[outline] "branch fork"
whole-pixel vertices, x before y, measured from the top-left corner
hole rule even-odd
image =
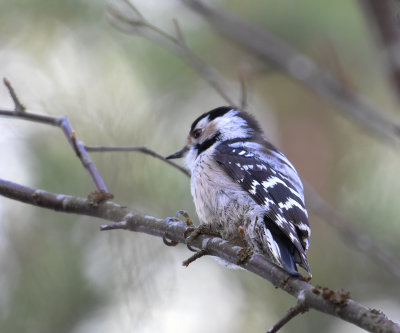
[[[174,222],[149,216],[143,216],[108,200],[112,197],[97,197],[81,198],[47,192],[42,190],[37,190],[0,179],[0,195],[32,205],[64,212],[97,217],[108,220],[115,223],[101,226],[101,230],[125,229],[145,233],[162,238],[170,244],[185,243],[184,233],[190,227],[181,221]],[[400,333],[400,326],[390,320],[380,311],[367,308],[352,300],[348,292],[334,292],[327,288],[315,287],[311,285],[306,281],[290,277],[286,272],[273,265],[260,255],[254,254],[242,267],[264,278],[297,298],[297,304],[268,332],[275,332],[293,318],[311,308],[343,319],[371,332],[392,332]],[[0,116],[10,117],[34,121],[60,127],[81,162],[92,178],[98,192],[108,195],[105,185],[96,168],[87,153],[89,151],[77,138],[66,117],[54,117],[27,112],[19,100],[9,81],[5,79],[4,83],[9,91],[14,103],[14,110],[0,110]],[[188,49],[179,26],[175,23],[177,37],[169,35],[147,22],[140,13],[132,6],[140,22],[136,21],[136,25],[143,29],[143,35],[170,49],[182,57],[226,100],[232,101],[225,92],[222,77]],[[208,254],[217,256],[226,261],[235,264],[241,248],[219,238],[201,235],[192,242],[201,250],[196,253],[197,257]],[[364,126],[393,143],[399,140],[398,132],[393,135],[391,130],[397,126],[391,124],[387,125],[384,118],[379,118],[379,126],[373,128],[362,122]],[[342,100],[344,109],[348,109],[349,105],[366,110],[372,120],[378,116],[373,107],[368,107],[360,96],[356,95],[352,101]],[[156,153],[144,147],[136,150],[152,155]],[[319,90],[310,84],[319,94],[324,95],[325,91]],[[383,135],[385,127],[388,131],[388,136]],[[242,104],[245,104],[245,96],[243,92]],[[338,97],[334,89],[330,92]],[[242,91],[246,86],[242,83]]]
[[[112,194],[109,194],[104,182],[95,165],[90,158],[83,144],[78,140],[75,132],[72,128],[66,116],[55,117],[51,116],[38,114],[26,111],[26,107],[21,103],[12,85],[8,79],[4,78],[3,81],[9,92],[14,104],[14,110],[0,110],[0,116],[3,116],[27,120],[59,127],[63,132],[69,143],[82,164],[89,174],[96,188],[97,192],[105,194],[102,197],[110,198]]]
[[[293,307],[288,310],[287,314],[274,325],[271,329],[266,332],[269,333],[276,333],[280,329],[292,319],[296,317],[297,315],[302,314],[308,311],[309,309],[308,305],[307,305],[304,291],[302,289],[299,294],[297,298],[297,304]]]

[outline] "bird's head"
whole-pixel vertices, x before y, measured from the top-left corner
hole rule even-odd
[[[198,156],[220,142],[234,140],[244,140],[251,139],[257,136],[263,137],[262,131],[258,123],[251,115],[247,113],[228,106],[223,106],[212,110],[201,115],[192,123],[185,146],[180,150],[168,156],[167,159],[183,158],[184,156],[187,166],[191,169],[195,162]]]

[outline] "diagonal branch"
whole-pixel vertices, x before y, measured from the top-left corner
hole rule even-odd
[[[0,179],[0,195],[29,204],[62,212],[92,216],[115,222],[114,224],[104,226],[103,229],[123,229],[146,233],[162,238],[166,233],[171,244],[176,242],[185,243],[184,234],[188,227],[184,222],[169,222],[165,220],[139,214],[110,201],[94,204],[91,199],[73,197],[61,194],[56,194],[23,186]],[[304,281],[292,278],[282,270],[268,262],[261,255],[255,255],[242,266],[259,275],[290,294],[298,298],[301,293],[303,293],[307,307],[339,317],[371,332],[400,332],[400,326],[389,320],[385,315],[378,311],[369,309],[350,299],[348,293],[340,291],[336,292],[325,288],[315,287]],[[237,258],[242,248],[217,238],[202,235],[193,241],[193,245],[201,249],[207,249],[210,253],[234,264],[237,262]],[[62,127],[50,120],[61,119],[23,112],[16,118],[27,119]],[[71,128],[68,123],[69,129],[68,133],[73,146],[79,156],[79,146]],[[0,115],[17,117],[9,114],[16,111],[0,110]]]
[[[293,62],[307,60],[308,68],[313,71],[312,77],[304,78],[306,84],[320,92],[321,97],[327,96],[337,98],[344,103],[344,112],[353,112],[353,107],[351,103],[355,103],[354,115],[353,120],[361,116],[360,123],[368,128],[373,127],[372,131],[379,136],[385,136],[388,141],[400,143],[400,127],[391,123],[381,115],[381,111],[365,102],[362,96],[349,91],[348,85],[339,86],[343,81],[334,78],[328,73],[314,64],[307,58],[269,32],[260,30],[237,18],[208,7],[198,0],[182,0],[193,9],[205,17],[213,25],[232,38],[238,38],[240,43],[244,39],[251,44],[248,48],[255,47],[260,48],[259,52],[267,59],[274,61],[290,75],[301,81],[293,71]],[[317,194],[310,186],[306,186],[308,205],[314,212],[339,231],[342,237],[353,240],[345,244],[350,244],[363,253],[366,253],[379,264],[383,266],[395,276],[400,277],[400,260],[378,244],[367,235],[356,227],[352,221],[346,219]],[[178,38],[171,36],[147,22],[137,8],[130,4],[131,8],[134,8],[134,13],[124,12],[124,19],[119,12],[111,6],[109,10],[114,24],[118,25],[118,20],[128,21],[131,34],[139,32],[132,28],[139,24],[147,26],[148,29],[157,31],[157,43],[162,45],[168,44],[167,48],[181,57],[191,66],[190,54],[180,52],[180,44],[186,46],[181,29],[174,20]],[[222,75],[209,76],[209,73],[216,73],[216,70],[206,63],[202,62],[202,70],[195,69],[201,78],[208,82],[213,82],[212,87],[218,87],[217,91],[223,98],[229,102],[224,96],[231,95],[230,91],[222,79]],[[240,71],[241,91],[241,104],[246,105],[245,71]],[[327,82],[335,82],[335,91],[329,84],[319,87],[319,83],[313,83],[314,76]],[[147,154],[160,156],[159,154],[146,148],[146,150],[135,149],[131,151],[140,151]],[[231,36],[233,32],[224,31],[230,27],[235,31],[241,29],[237,36]],[[144,37],[154,41],[154,37],[150,38],[148,34],[141,31],[139,33]],[[188,175],[180,166],[168,163]],[[253,37],[261,44],[253,45]],[[162,157],[157,157],[165,162],[170,162]],[[116,148],[107,147],[111,150]]]
[[[287,314],[272,327],[271,329],[266,332],[269,333],[276,333],[280,329],[292,319],[296,317],[296,316],[305,312],[309,310],[307,306],[305,300],[304,293],[305,292],[301,291],[297,299],[297,304],[293,307],[289,309]]]
[[[308,208],[323,219],[340,233],[343,239],[348,240],[345,244],[350,244],[362,253],[366,255],[382,266],[396,277],[400,278],[400,259],[383,247],[381,246],[366,233],[363,231],[353,222],[334,208],[320,196],[318,194],[310,185],[305,184],[305,191]]]
[[[129,230],[144,233],[162,238],[166,233],[171,242],[185,243],[185,233],[189,227],[186,223],[169,219],[162,219],[135,213],[127,208],[110,201],[104,202],[94,205],[90,199],[52,193],[20,185],[0,179],[0,195],[15,200],[36,206],[61,212],[91,216],[114,222],[114,224],[103,226],[102,230],[119,229]],[[368,308],[350,299],[348,292],[329,290],[331,289],[313,286],[307,282],[290,276],[286,272],[269,262],[263,256],[255,254],[241,266],[269,281],[275,286],[285,291],[296,298],[304,296],[304,306],[337,317],[354,324],[370,332],[400,333],[400,326],[389,319],[379,311]],[[219,238],[201,235],[194,240],[192,245],[200,249],[207,249],[211,255],[217,256],[235,265],[242,248]]]
[[[5,78],[4,77],[3,81],[5,85],[9,91],[11,97],[14,103],[15,109],[14,107],[14,111],[17,113],[20,113],[25,112],[26,109],[24,105],[22,105],[11,84],[9,80]]]
[[[396,93],[398,102],[400,99],[400,45],[399,14],[400,6],[391,0],[362,0],[359,1],[362,8],[365,12],[367,19],[369,19],[370,27],[373,32],[379,40],[379,44],[384,50],[379,54],[383,57],[383,61],[386,66],[387,71],[393,84],[392,85]]]
[[[71,213],[96,217],[115,222],[114,224],[103,226],[101,230],[123,229],[146,233],[164,239],[168,234],[169,244],[184,243],[185,239],[184,235],[189,227],[183,222],[159,219],[153,217],[141,215],[110,201],[104,202],[93,202],[92,198],[81,198],[60,194],[56,194],[31,188],[0,179],[0,195],[29,204],[66,213]],[[255,255],[242,266],[266,279],[295,297],[299,297],[300,293],[304,294],[306,306],[341,318],[372,332],[400,332],[400,327],[388,319],[385,315],[378,311],[369,309],[351,300],[347,293],[333,291],[326,288],[315,287],[302,280],[291,278],[287,273],[270,263],[263,256]],[[242,248],[218,238],[202,235],[193,241],[193,245],[202,250],[206,250],[207,254],[215,255],[231,263],[236,264]],[[39,115],[29,112],[22,112],[16,116],[14,111],[0,110],[0,115],[30,120],[52,125],[59,126],[60,118]],[[135,150],[143,152],[164,160],[160,155],[146,148]],[[68,123],[66,127],[65,133],[73,133]],[[66,118],[61,117],[61,123]],[[79,147],[76,143],[73,147]]]
[[[210,86],[216,90],[219,94],[229,105],[235,106],[239,105],[235,101],[233,90],[230,85],[220,73],[205,62],[193,52],[189,48],[185,42],[182,32],[176,20],[173,20],[177,36],[171,35],[151,24],[129,0],[116,0],[108,4],[106,11],[107,17],[112,24],[120,30],[130,34],[137,34],[142,36],[171,51],[183,59],[192,69],[196,71],[198,75],[207,81]]]
[[[166,163],[176,168],[183,173],[189,177],[189,172],[184,168],[175,162],[171,160],[166,159],[165,157],[158,153],[144,146],[91,146],[85,145],[86,152],[139,152],[144,154],[149,155]]]
[[[26,111],[25,107],[20,102],[10,82],[6,79],[4,79],[4,83],[8,89],[15,105],[15,110],[10,110],[0,109],[0,116],[19,119],[27,120],[53,126],[59,127],[62,131],[67,139],[68,142],[71,146],[84,167],[88,172],[98,192],[107,193],[107,189],[95,165],[90,158],[83,144],[77,138],[75,132],[68,121],[66,116],[55,117]]]
[[[366,254],[378,264],[384,267],[395,276],[400,278],[400,260],[389,251],[375,242],[370,236],[360,229],[356,227],[355,223],[350,220],[335,209],[327,202],[309,185],[305,183],[305,190],[308,208],[337,230],[343,238],[350,241],[345,243],[354,247],[362,253]],[[104,146],[85,146],[87,151],[92,152],[138,152],[146,154],[156,158],[176,168],[187,176],[190,176],[189,172],[184,168],[178,164],[166,159],[160,154],[146,147],[140,146],[124,146],[120,147]]]
[[[182,0],[187,6],[200,15],[216,29],[225,36],[235,41],[268,63],[272,62],[280,68],[290,77],[309,89],[323,99],[337,106],[337,110],[341,112],[359,125],[367,129],[378,138],[396,146],[400,145],[400,125],[388,117],[384,112],[374,105],[364,96],[354,91],[349,91],[346,86],[342,84],[341,80],[325,69],[320,67],[307,56],[299,52],[293,47],[267,30],[259,28],[244,20],[232,14],[207,5],[202,0]]]

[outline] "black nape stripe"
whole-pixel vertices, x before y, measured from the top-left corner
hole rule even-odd
[[[207,112],[199,116],[192,124],[190,131],[190,133],[193,131],[200,120],[209,116],[209,120],[211,121],[216,118],[222,116],[233,109],[235,109],[233,107],[229,106],[221,106],[223,107],[219,107]]]
[[[221,132],[217,132],[213,136],[202,143],[197,144],[195,147],[198,151],[198,155],[199,155],[203,152],[209,148],[216,142],[217,142],[221,134],[219,133]]]
[[[209,120],[211,121],[216,118],[222,116],[233,109],[234,109],[233,107],[229,106],[223,106],[214,109],[210,111],[209,112]]]

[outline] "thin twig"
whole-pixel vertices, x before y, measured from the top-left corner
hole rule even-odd
[[[109,4],[106,10],[108,18],[114,26],[127,33],[134,34],[138,34],[162,46],[171,51],[180,57],[207,82],[211,87],[215,89],[224,100],[230,105],[237,107],[240,106],[234,101],[237,94],[232,87],[230,83],[214,68],[209,65],[189,49],[183,38],[183,34],[179,33],[180,27],[175,25],[175,29],[177,32],[177,37],[171,35],[149,22],[129,0],[122,0],[128,4],[132,11],[130,14],[126,9],[122,14],[120,9],[113,3]]]
[[[180,0],[200,15],[222,34],[238,43],[249,50],[252,54],[257,55],[269,64],[272,62],[280,68],[290,77],[309,89],[318,96],[337,106],[339,111],[380,139],[399,148],[400,142],[400,128],[399,119],[391,119],[388,112],[384,112],[374,105],[364,95],[355,92],[350,95],[339,79],[331,73],[318,65],[310,58],[267,30],[259,28],[244,20],[230,13],[220,10],[214,6],[206,5],[202,0]]]
[[[239,78],[241,89],[240,88],[241,92],[240,105],[241,110],[247,110],[247,91],[246,80],[244,76],[239,71]]]
[[[210,254],[210,251],[206,248],[205,248],[198,251],[187,259],[182,262],[182,265],[186,267],[187,267],[192,263],[198,259],[202,257]]]
[[[45,124],[55,126],[61,128],[65,136],[86,170],[87,170],[93,181],[97,191],[104,193],[108,192],[103,180],[98,172],[96,167],[93,162],[92,162],[83,145],[76,137],[75,132],[68,121],[66,116],[55,117],[51,116],[38,114],[31,112],[27,112],[24,106],[20,102],[11,84],[8,80],[4,79],[4,83],[8,89],[15,104],[15,111],[0,109],[0,116],[27,120]]]
[[[24,105],[20,102],[10,82],[7,78],[3,78],[3,81],[5,85],[8,89],[11,97],[14,103],[15,109],[13,110],[17,113],[23,113],[26,109]]]
[[[85,145],[86,152],[140,152],[149,155],[166,163],[176,168],[187,176],[190,176],[189,172],[183,167],[171,160],[167,160],[164,156],[144,146],[91,146]]]
[[[142,21],[145,21],[145,19],[141,12],[132,4],[130,0],[125,0],[125,4],[126,2],[132,10],[139,16]]]
[[[347,238],[351,237],[352,241],[346,243],[356,248],[373,259],[379,264],[383,266],[389,271],[396,276],[400,277],[400,265],[393,265],[393,262],[398,262],[398,259],[373,241],[370,237],[360,230],[357,232],[350,231],[359,229],[354,227],[354,223],[347,219],[345,224],[334,218],[341,214],[337,214],[333,208],[328,210],[321,208],[321,202],[325,202],[312,188],[308,186],[309,197],[307,201],[308,205],[320,216],[340,231],[341,235]],[[378,127],[372,130],[385,136],[387,134],[395,141],[400,142],[400,127],[394,124],[384,123],[388,120],[381,117],[381,112],[371,105],[365,102],[362,96],[355,94],[355,91],[344,85],[342,80],[337,79],[339,86],[337,91],[339,100],[343,100],[345,110],[351,112],[348,109],[347,99],[357,99],[352,102],[361,113],[357,114],[362,118],[359,123],[369,126],[374,126],[376,116]],[[219,26],[215,19],[221,17],[222,21],[227,25],[234,24],[233,20],[237,20],[242,28],[256,30],[256,35],[259,40],[261,32],[248,24],[228,15],[209,8],[196,0],[182,0],[202,15],[218,28]],[[291,47],[266,31],[265,39],[271,41],[271,45],[260,45],[263,51],[267,52],[268,47],[271,52],[271,57],[275,64],[274,67],[278,65],[283,66],[274,58],[281,53],[285,54],[285,60],[291,55],[292,59],[302,59],[303,55],[299,53]],[[223,75],[208,76],[210,72],[215,72],[215,69],[210,67],[207,63],[202,62],[202,70],[197,70],[198,74],[207,82],[212,82],[216,79],[220,80]],[[210,85],[227,101],[225,97],[229,94],[224,90],[226,88],[222,81]],[[323,90],[317,92],[323,97],[326,95],[325,90],[330,94],[334,93],[333,86],[324,86]],[[245,85],[241,82],[242,91],[240,104],[244,104],[247,94]],[[166,48],[172,48],[180,56],[186,59],[190,65],[192,65],[186,55],[176,51],[180,48],[169,44]],[[170,163],[171,161],[160,158],[162,160],[179,169],[187,175],[189,175],[188,171],[183,171],[179,165]],[[163,32],[164,38],[180,43],[177,39]],[[325,75],[322,69],[316,69],[318,74],[321,78]],[[375,249],[377,251],[364,251],[367,246],[370,250]],[[275,54],[273,48],[276,43],[277,49]],[[314,64],[310,61],[311,68],[315,68]],[[368,244],[363,241],[366,239],[370,240]],[[361,114],[366,107],[365,115]],[[148,37],[145,33],[143,37]],[[158,28],[158,33],[161,33]]]
[[[400,278],[400,259],[396,256],[373,240],[370,236],[360,229],[357,225],[334,208],[320,196],[317,193],[311,186],[305,183],[305,193],[307,205],[311,211],[322,218],[326,222],[332,226],[341,234],[342,238],[346,240],[346,245],[349,244],[373,260],[378,264],[397,277]]]
[[[305,183],[305,187],[306,199],[308,208],[337,230],[344,239],[349,239],[346,244],[354,247],[362,253],[372,259],[378,264],[382,266],[394,275],[400,278],[400,260],[389,251],[375,242],[372,238],[363,231],[355,226],[354,222],[347,218],[341,214],[322,198],[318,194],[309,184]],[[162,155],[144,146],[121,146],[117,147],[97,146],[84,146],[88,152],[138,152],[146,154],[156,158],[168,164],[182,172],[187,176],[190,176],[189,172],[184,168],[178,164],[170,160],[166,160]]]
[[[175,26],[176,36],[178,40],[179,40],[181,44],[185,44],[186,46],[186,42],[181,28],[178,20],[174,18],[173,20],[174,28]]]
[[[301,291],[297,299],[297,304],[293,307],[288,310],[287,314],[274,325],[271,329],[266,332],[268,333],[275,333],[280,329],[292,319],[298,315],[308,311],[309,309],[306,303],[304,293],[305,292]]]
[[[400,56],[400,35],[399,24],[400,26],[399,14],[400,8],[399,1],[385,0],[363,0],[359,2],[366,14],[368,26],[369,26],[372,33],[380,36],[376,36],[379,41],[379,49],[383,49],[378,53],[382,58],[388,74],[392,82],[392,86],[396,93],[397,101],[400,101],[400,66],[399,62]]]
[[[186,222],[170,219],[161,219],[136,213],[111,201],[102,202],[94,206],[89,199],[53,193],[35,189],[0,179],[0,195],[39,207],[63,212],[96,217],[114,222],[113,224],[102,226],[102,230],[122,229],[144,233],[162,238],[166,233],[171,241],[182,243],[186,242],[184,235],[189,227]],[[327,288],[315,287],[303,280],[291,277],[288,273],[269,262],[265,257],[255,254],[241,266],[269,281],[276,286],[296,297],[302,292],[304,293],[305,303],[308,307],[339,318],[354,324],[370,332],[400,333],[400,326],[386,317],[382,312],[368,308],[350,299],[348,293],[335,292]],[[206,248],[210,251],[210,255],[217,256],[226,261],[235,264],[242,248],[219,238],[203,234],[193,240],[193,245],[200,249]]]

